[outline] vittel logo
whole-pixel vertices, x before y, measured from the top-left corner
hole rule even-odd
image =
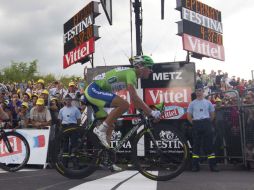
[[[178,71],[180,72],[167,72],[157,73],[153,73],[153,79],[154,81],[163,80],[179,80],[183,79],[182,76],[182,72]]]
[[[152,104],[163,102],[166,103],[188,103],[190,98],[188,95],[190,91],[189,89],[179,88],[162,89],[156,88],[158,89],[145,89],[147,103],[148,102]]]

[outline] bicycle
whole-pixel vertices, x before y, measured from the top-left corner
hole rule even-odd
[[[59,173],[66,177],[73,179],[79,179],[84,178],[92,174],[100,164],[106,161],[106,163],[110,156],[110,160],[115,160],[116,154],[127,141],[140,129],[142,129],[137,134],[132,143],[132,160],[138,171],[147,178],[158,181],[165,181],[176,177],[181,174],[184,170],[189,157],[189,150],[187,142],[183,136],[175,128],[169,127],[164,134],[156,134],[155,129],[152,122],[153,118],[147,117],[141,110],[140,113],[130,115],[122,116],[122,118],[129,117],[137,118],[136,123],[133,127],[118,143],[114,148],[107,149],[100,144],[100,142],[93,133],[93,128],[98,125],[98,122],[102,122],[102,120],[96,120],[86,127],[71,127],[64,129],[58,138],[54,158],[56,169]],[[74,134],[78,141],[74,147],[70,141]],[[161,142],[161,136],[165,138]],[[176,147],[172,147],[175,142]],[[168,148],[164,148],[166,143]],[[144,148],[148,146],[150,148]]]
[[[30,149],[29,144],[25,138],[24,136],[12,129],[6,131],[4,130],[8,124],[9,120],[5,120],[4,122],[3,120],[0,126],[0,168],[7,171],[11,172],[15,172],[23,168],[27,163],[29,159],[30,155]]]

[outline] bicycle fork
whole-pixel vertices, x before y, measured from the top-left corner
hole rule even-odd
[[[13,152],[13,149],[10,143],[9,139],[8,139],[6,134],[2,133],[1,135],[2,135],[3,142],[4,142],[10,154],[11,153]]]

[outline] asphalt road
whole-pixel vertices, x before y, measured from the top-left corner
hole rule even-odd
[[[29,190],[65,190],[69,189],[76,190],[139,190],[254,190],[254,171],[247,171],[240,169],[226,169],[216,173],[211,172],[205,168],[201,171],[197,173],[194,173],[187,171],[176,178],[172,180],[164,182],[158,182],[150,180],[144,177],[135,170],[130,170],[117,173],[112,173],[108,171],[101,170],[97,171],[92,175],[82,180],[71,180],[61,176],[58,172],[53,169],[33,169],[29,168],[15,173],[10,173],[0,170],[0,190],[16,190],[20,189]]]

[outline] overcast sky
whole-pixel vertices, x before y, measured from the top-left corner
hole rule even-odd
[[[63,45],[63,24],[81,9],[91,1],[89,0],[4,0],[0,0],[0,69],[10,65],[11,61],[20,62],[24,61],[27,62],[37,59],[40,73],[44,74],[53,73],[58,76],[75,74],[81,76],[83,66],[79,64],[74,65],[66,69],[62,69]],[[254,0],[202,0],[202,2],[222,12],[223,36],[223,40],[225,51],[225,62],[219,61],[209,58],[204,58],[201,60],[191,58],[191,61],[196,62],[197,69],[216,70],[221,69],[228,72],[230,76],[234,75],[247,79],[251,79],[251,70],[254,70],[253,51],[254,40],[252,36],[254,33],[254,27],[252,18],[254,17]],[[177,26],[176,22],[180,20],[180,12],[175,10],[176,4],[176,0],[165,0],[165,20],[160,20],[160,0],[143,0],[143,50],[144,54],[151,55],[156,62],[168,62],[185,60],[186,54],[182,47],[182,42],[181,37],[177,36]],[[113,26],[109,26],[105,15],[101,6],[99,7],[102,14],[96,18],[96,25],[100,25],[99,32],[101,39],[97,40],[95,47],[94,62],[95,66],[104,65],[129,64],[128,58],[131,54],[130,27],[130,15],[129,0],[113,0]],[[134,40],[134,55],[135,53],[135,39]],[[135,30],[133,30],[133,36],[135,37]]]

